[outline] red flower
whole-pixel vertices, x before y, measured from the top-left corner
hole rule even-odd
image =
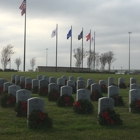
[[[27,103],[28,102],[24,101],[22,103],[22,108],[24,112],[27,112]]]
[[[9,105],[13,104],[15,101],[15,97],[11,97],[7,103]]]
[[[68,103],[70,99],[70,97],[65,97],[64,100],[66,104],[67,107],[68,105]]]
[[[77,101],[74,103],[73,102],[73,106],[76,106],[78,108],[82,108],[80,103]]]
[[[102,116],[106,119],[108,123],[113,124],[114,124],[114,122],[109,115],[107,111],[104,111],[102,114]]]
[[[39,111],[40,120],[43,121],[46,117],[46,116],[43,112]]]

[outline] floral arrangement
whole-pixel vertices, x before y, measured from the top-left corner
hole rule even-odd
[[[120,94],[116,94],[110,97],[114,99],[114,106],[124,106],[124,102],[121,96],[118,95]]]
[[[33,86],[32,91],[32,93],[38,93],[38,86]]]
[[[115,112],[116,111],[109,109],[107,109],[105,110],[100,113],[99,112],[98,119],[98,123],[101,125],[121,125],[122,124],[122,120],[120,119],[120,115]]]
[[[73,103],[73,109],[75,113],[80,114],[92,114],[94,109],[94,107],[90,101],[88,100],[81,100],[83,99],[79,100]]]
[[[39,95],[42,96],[47,96],[48,94],[48,87],[46,86],[41,87],[38,91]]]
[[[48,100],[51,101],[57,101],[60,96],[60,92],[57,90],[53,90],[49,92],[48,95]]]
[[[20,84],[19,82],[19,86],[22,88],[20,89],[25,89],[25,82],[21,82]]]
[[[107,93],[107,88],[105,84],[102,84],[101,87],[101,92],[103,93]]]
[[[25,84],[27,85],[25,86],[27,90],[31,91],[32,89],[32,84],[31,83],[27,83],[29,84]]]
[[[137,99],[133,100],[130,104],[131,112],[134,113],[140,113],[140,100]]]
[[[73,106],[74,100],[74,98],[73,97],[68,95],[69,94],[65,94],[61,96],[60,96],[57,101],[57,106],[62,107],[69,107]]]
[[[1,86],[0,89],[0,94],[2,94],[3,90],[3,86]]]
[[[120,83],[119,86],[119,88],[124,89],[128,88],[127,87],[125,83]]]
[[[37,111],[38,110],[34,110],[29,114],[28,119],[28,124],[29,128],[34,129],[49,128],[53,127],[52,126],[52,120],[48,115],[48,114],[43,112],[39,110]]]
[[[3,94],[1,97],[1,102],[0,102],[2,107],[11,107],[15,106],[16,100],[15,96],[14,96],[11,94]]]
[[[90,99],[93,101],[98,101],[99,97],[100,98],[104,96],[98,91],[100,90],[93,90],[90,96]]]
[[[27,101],[18,101],[18,103],[16,103],[15,110],[16,114],[17,112],[16,116],[19,117],[27,117]]]

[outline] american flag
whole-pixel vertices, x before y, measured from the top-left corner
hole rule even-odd
[[[22,4],[20,5],[19,9],[22,10],[21,12],[21,16],[22,14],[23,16],[26,11],[26,0],[23,0]]]

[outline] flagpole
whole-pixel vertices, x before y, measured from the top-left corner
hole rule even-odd
[[[94,32],[94,71],[95,69],[95,30]]]
[[[58,34],[58,24],[56,24],[56,73],[57,71],[57,46]]]
[[[26,18],[27,6],[26,0],[25,0],[26,6],[25,17],[24,30],[24,62],[23,71],[25,71],[25,64],[26,52]]]
[[[70,70],[71,72],[72,62],[72,25],[71,28],[71,35],[70,48]]]
[[[82,28],[82,72],[83,70],[83,26]]]
[[[89,72],[90,70],[90,64],[91,60],[90,62],[91,56],[91,28],[90,30],[90,46],[89,51],[90,51],[89,64]]]

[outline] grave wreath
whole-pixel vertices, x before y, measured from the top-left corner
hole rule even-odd
[[[15,110],[16,114],[17,112],[16,116],[19,117],[27,117],[27,101],[18,101],[18,103],[16,103]]]
[[[30,83],[26,84],[26,89],[30,91],[31,91],[32,87],[32,85],[33,84]]]
[[[75,113],[80,114],[92,114],[94,109],[94,107],[90,101],[88,100],[81,100],[83,99],[79,100],[73,103],[73,109]]]
[[[127,87],[125,83],[121,83],[120,85],[119,83],[119,88],[124,89],[128,88]]]
[[[38,92],[40,96],[47,96],[48,94],[48,87],[46,86],[44,86],[40,88]]]
[[[101,87],[101,92],[103,93],[107,93],[107,88],[105,84],[102,84]]]
[[[32,89],[32,93],[38,93],[38,86],[34,86]]]
[[[48,95],[48,100],[51,101],[57,101],[60,96],[60,92],[57,90],[53,90],[49,92]]]
[[[130,104],[131,112],[134,113],[140,113],[140,100],[137,99],[133,100]]]
[[[90,99],[93,101],[98,101],[99,97],[100,98],[104,96],[97,90],[93,90],[90,96]]]
[[[110,97],[114,99],[114,106],[124,106],[124,102],[121,96],[118,95],[120,94],[116,94]]]
[[[1,102],[0,103],[1,103],[1,107],[11,107],[15,106],[16,100],[15,96],[14,96],[11,94],[2,94],[1,98]]]
[[[73,97],[68,95],[69,94],[65,94],[61,96],[60,96],[57,101],[57,106],[62,107],[69,107],[73,106],[74,100],[74,98]]]
[[[43,112],[39,110],[37,111],[38,110],[33,110],[29,115],[28,120],[28,124],[29,128],[34,129],[49,128],[51,128],[53,123],[52,124],[52,120],[48,115],[48,114]]]
[[[107,109],[105,110],[100,113],[99,112],[98,119],[98,123],[101,125],[122,125],[122,120],[120,119],[120,115],[115,112],[114,110]]]

